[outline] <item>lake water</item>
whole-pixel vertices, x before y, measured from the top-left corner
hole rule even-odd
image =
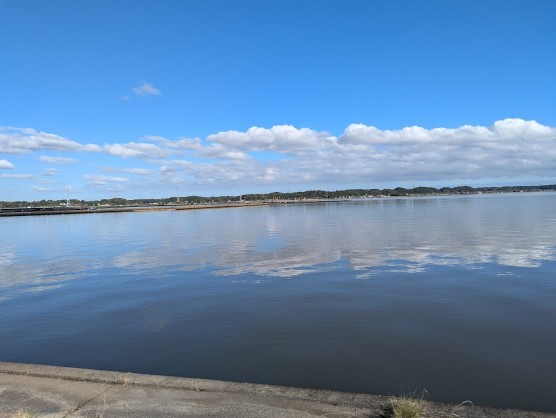
[[[0,218],[0,360],[340,390],[388,394],[427,390],[429,399],[495,406],[556,411],[556,193],[522,193],[518,194],[409,198],[186,211],[48,216]]]

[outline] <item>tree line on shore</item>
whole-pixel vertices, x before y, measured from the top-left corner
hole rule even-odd
[[[556,191],[556,185],[541,185],[539,186],[516,186],[482,187],[461,186],[436,188],[432,187],[417,187],[408,189],[401,187],[390,189],[351,189],[331,191],[323,190],[313,190],[294,192],[277,192],[258,194],[248,194],[232,196],[217,196],[211,197],[195,196],[171,197],[156,199],[127,199],[119,197],[89,201],[83,200],[71,199],[71,206],[134,206],[180,204],[214,204],[245,201],[289,201],[311,199],[341,199],[379,197],[392,197],[438,195],[490,193],[528,192],[543,191]],[[37,201],[0,201],[0,207],[5,208],[38,207],[53,207],[66,205],[66,200],[43,200]]]

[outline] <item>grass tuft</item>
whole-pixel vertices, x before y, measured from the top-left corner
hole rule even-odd
[[[401,397],[399,398],[394,398],[390,400],[390,407],[393,414],[392,417],[397,418],[422,418],[426,416],[426,402],[422,399],[418,399],[407,397]]]

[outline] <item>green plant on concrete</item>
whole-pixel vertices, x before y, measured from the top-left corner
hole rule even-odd
[[[408,397],[403,397],[398,398],[394,398],[390,400],[390,407],[394,418],[421,418],[425,417],[426,411],[426,403],[423,399],[419,399]]]

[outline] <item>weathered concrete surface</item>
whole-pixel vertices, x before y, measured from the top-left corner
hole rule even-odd
[[[367,417],[384,418],[389,416],[387,408],[389,398],[382,396],[346,393],[198,379],[182,378],[59,367],[0,362],[0,418],[33,416],[38,417],[154,417],[176,417],[180,416],[203,417]],[[484,408],[467,405],[458,406],[430,402],[428,406],[428,417],[454,417],[467,418],[476,417],[519,418],[525,417],[542,418],[556,418],[556,414]]]

